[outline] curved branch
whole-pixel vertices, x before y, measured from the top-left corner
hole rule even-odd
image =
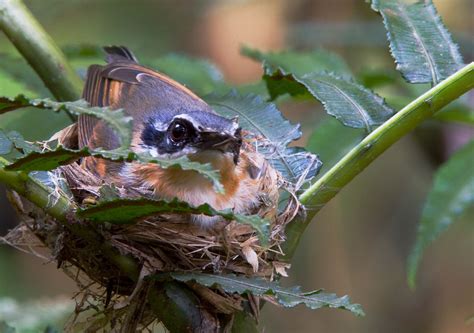
[[[286,229],[287,238],[283,248],[287,260],[292,257],[297,247],[304,230],[321,208],[328,202],[346,185],[361,172],[376,158],[406,134],[410,132],[422,122],[431,117],[439,110],[465,93],[474,88],[474,63],[470,63],[413,101],[362,140],[359,144],[350,151],[335,165],[329,170],[299,197],[301,203],[309,207],[306,219],[296,219],[289,224]]]
[[[58,100],[63,101],[70,101],[79,99],[82,88],[82,81],[67,61],[63,53],[41,26],[21,0],[0,0],[0,28],[6,35],[33,68],[40,77],[47,87]]]
[[[6,171],[3,167],[10,163],[0,156],[0,183],[2,183],[22,196],[37,206],[43,209],[46,213],[62,223],[66,223],[68,218],[74,214],[76,205],[65,196],[59,193],[53,193],[53,190],[40,183],[23,172]],[[52,202],[56,202],[53,205]]]
[[[83,83],[67,61],[63,53],[28,10],[21,0],[0,0],[0,27],[41,78],[47,87],[59,101],[79,100]],[[52,191],[34,179],[29,177],[27,173],[6,171],[3,167],[8,164],[8,161],[0,157],[0,182],[14,190],[53,217],[78,236],[97,245],[101,252],[132,281],[138,281],[140,266],[135,259],[122,255],[108,243],[103,243],[92,230],[75,223],[68,223],[68,218],[73,217],[76,206],[67,197],[59,195],[55,197],[56,204],[51,205],[49,200],[53,194]],[[159,302],[156,304],[150,303],[153,310],[161,320],[169,323],[176,319],[173,314],[160,307]],[[172,302],[193,304],[187,294],[183,293],[176,299],[169,300]],[[151,291],[156,294],[155,301],[165,296],[155,288]],[[190,329],[201,327],[202,323],[192,322]],[[204,311],[196,307],[195,311]]]
[[[119,268],[123,275],[135,282],[139,280],[140,265],[135,259],[121,254],[108,243],[103,241],[97,233],[91,228],[74,220],[77,205],[66,196],[55,192],[23,172],[5,171],[4,166],[8,165],[8,161],[0,156],[0,182],[37,206],[53,217],[66,228],[79,237],[94,245],[109,261]],[[192,328],[192,332],[200,332],[217,331],[220,324],[217,318],[202,306],[197,296],[182,283],[173,282],[165,285],[155,285],[150,291],[148,299],[149,303],[159,318],[171,332],[183,332],[183,328]],[[252,328],[256,333],[256,322],[251,316],[247,316],[237,312],[233,324],[237,327],[235,332],[240,332],[238,327]]]
[[[6,171],[3,167],[10,163],[5,159],[0,156],[0,182],[26,199],[38,207],[42,209],[49,215],[54,218],[65,227],[78,236],[83,238],[92,243],[96,243],[103,253],[132,280],[138,280],[139,267],[137,263],[129,258],[121,255],[110,246],[102,242],[102,240],[97,238],[97,234],[92,229],[74,222],[74,218],[77,205],[66,196],[60,192],[56,192],[52,189],[47,187],[24,172]]]

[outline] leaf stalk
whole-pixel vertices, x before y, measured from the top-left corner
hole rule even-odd
[[[430,118],[439,110],[465,93],[474,88],[474,61],[467,65],[420,96],[407,105],[366,137],[320,178],[298,197],[300,202],[308,208],[306,219],[296,219],[289,224],[286,229],[287,238],[283,248],[287,260],[291,259],[306,228],[317,213],[346,185],[356,176],[360,173],[375,159],[406,134],[410,132],[425,120]]]

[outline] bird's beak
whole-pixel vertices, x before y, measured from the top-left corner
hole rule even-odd
[[[234,163],[237,164],[239,158],[240,150],[242,143],[241,130],[239,127],[233,134],[229,133],[206,131],[201,132],[200,135],[201,139],[198,146],[201,149],[212,150],[216,150],[220,151],[224,153],[232,153]]]

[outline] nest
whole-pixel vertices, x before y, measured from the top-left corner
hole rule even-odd
[[[92,307],[101,314],[88,318],[86,327],[91,331],[105,328],[105,322],[114,322],[123,326],[132,321],[137,322],[136,318],[130,319],[130,313],[139,317],[139,327],[145,328],[157,318],[149,308],[143,305],[143,298],[150,286],[145,276],[167,272],[200,272],[216,274],[227,273],[249,276],[256,276],[271,280],[280,275],[286,276],[287,264],[279,260],[282,254],[280,246],[284,239],[284,227],[301,211],[298,202],[290,196],[286,209],[280,212],[271,223],[270,247],[260,246],[256,232],[250,226],[231,221],[221,221],[209,229],[189,222],[190,215],[164,214],[144,219],[129,225],[98,224],[70,219],[69,223],[76,228],[74,232],[16,194],[11,192],[11,200],[19,212],[23,222],[4,238],[5,242],[34,254],[39,255],[34,249],[38,246],[46,247],[49,252],[48,259],[56,262],[79,286],[80,291],[76,296],[76,314],[71,318],[70,327],[76,327],[81,318],[80,314]],[[101,189],[104,185],[103,180],[82,168],[78,162],[57,169],[52,175],[56,182],[65,180],[71,192],[73,200],[81,206],[100,200]],[[252,304],[253,314],[258,317],[258,299],[226,293],[218,288],[208,288],[189,282],[191,288],[211,312],[229,315],[242,308],[243,301]],[[108,244],[112,250],[133,258],[140,264],[141,270],[138,283],[129,279],[104,254],[103,249],[98,249],[96,244]],[[143,189],[122,189],[118,190],[121,197],[149,197],[152,193]],[[96,237],[96,242],[89,242],[79,236],[77,230],[85,230]],[[104,321],[104,316],[110,320]]]

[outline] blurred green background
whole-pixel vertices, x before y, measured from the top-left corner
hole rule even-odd
[[[455,149],[474,135],[472,129],[459,125],[442,125],[434,121],[425,124],[413,134],[400,141],[360,175],[318,214],[306,233],[293,262],[290,277],[283,282],[288,285],[301,284],[305,290],[322,288],[340,295],[349,294],[354,302],[362,304],[367,316],[359,319],[343,311],[325,309],[312,311],[302,307],[284,310],[268,304],[264,309],[261,327],[267,332],[473,332],[474,325],[468,321],[474,314],[474,235],[471,222],[474,218],[472,210],[462,218],[427,251],[421,266],[417,290],[411,291],[407,288],[405,263],[415,237],[416,228],[424,199],[430,187],[433,172]],[[401,81],[390,56],[381,19],[362,0],[237,0],[233,1],[139,0],[31,0],[25,2],[55,40],[64,48],[80,44],[105,45],[115,44],[128,46],[140,57],[151,59],[171,53],[184,54],[208,59],[221,70],[226,81],[237,85],[258,81],[262,73],[260,65],[239,55],[239,47],[246,45],[265,50],[326,48],[340,54],[362,80],[373,74],[396,78],[396,85],[378,85],[376,90],[382,95],[412,97],[427,86],[410,87]],[[69,299],[78,288],[55,265],[5,246],[0,246],[0,298],[9,297],[19,301],[40,300],[46,304],[55,300]],[[461,47],[465,62],[473,61],[474,55],[474,0],[436,0],[435,4],[448,28]],[[61,115],[24,110],[0,117],[0,128],[17,129],[29,139],[46,138],[67,123],[67,118]],[[304,134],[302,143],[306,143],[319,122],[328,120],[318,103],[285,101],[279,107],[291,121],[302,122]],[[16,224],[16,219],[1,189],[0,194],[0,237]],[[0,32],[0,54],[16,54],[15,49]],[[79,68],[99,59],[74,61]],[[7,94],[0,85],[0,95]],[[0,71],[3,65],[0,55]]]

